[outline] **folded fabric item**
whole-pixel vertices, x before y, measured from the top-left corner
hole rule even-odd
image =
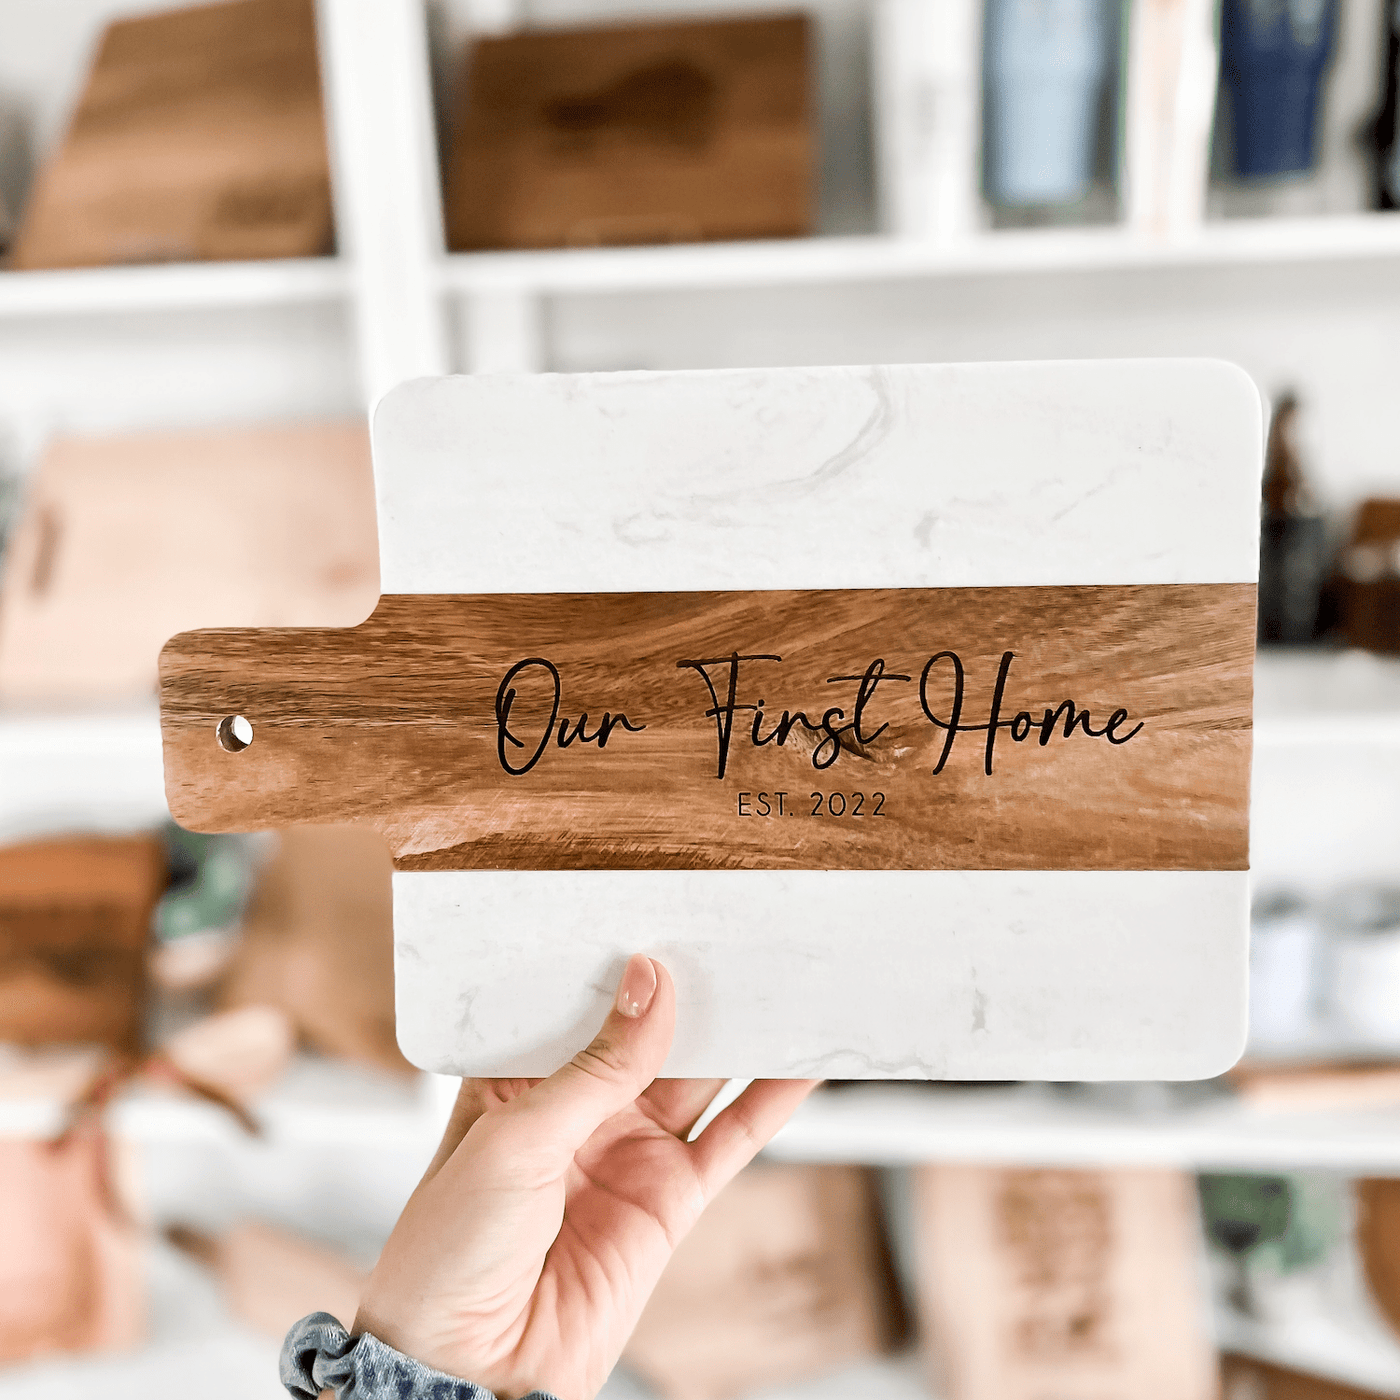
[[[12,251],[12,266],[27,269],[183,260],[275,258],[329,252],[332,228],[330,186],[312,0],[233,0],[121,20],[107,27],[67,134],[36,178]]]

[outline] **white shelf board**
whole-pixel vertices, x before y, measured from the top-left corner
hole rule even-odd
[[[1400,214],[1234,220],[1209,223],[1190,236],[1172,239],[1146,237],[1115,226],[985,232],[948,244],[878,236],[818,237],[766,241],[453,254],[442,262],[443,286],[458,293],[513,291],[546,294],[597,293],[860,282],[965,275],[1308,262],[1400,257]]]
[[[160,727],[154,703],[107,711],[39,712],[0,710],[0,840],[14,840],[66,831],[129,831],[157,825],[166,819]]]
[[[770,1144],[769,1155],[779,1160],[911,1165],[926,1161],[1081,1166],[1163,1165],[1194,1169],[1273,1170],[1311,1167],[1400,1176],[1400,1109],[1304,1114],[1260,1111],[1224,1096],[1191,1106],[1095,1107],[1041,1085],[975,1088],[874,1084],[815,1095]]]
[[[1383,1395],[1400,1398],[1400,1343],[1381,1322],[1362,1317],[1337,1318],[1326,1314],[1292,1316],[1285,1325],[1245,1317],[1235,1311],[1222,1309],[1215,1316],[1216,1340],[1221,1349]]]
[[[1271,1170],[1321,1168],[1400,1177],[1400,1108],[1328,1113],[1269,1113],[1223,1096],[1193,1105],[1172,1107],[1156,1085],[1142,1090],[1148,1102],[1132,1103],[1133,1088],[1108,1090],[1122,1099],[1117,1105],[1091,1104],[1044,1085],[957,1087],[875,1083],[818,1093],[802,1107],[766,1151],[773,1160],[901,1165],[936,1162],[1087,1166],[1169,1165],[1190,1169]],[[278,1085],[251,1105],[268,1143],[431,1150],[440,1135],[446,1105],[429,1076],[405,1081],[341,1062],[302,1056]],[[244,1132],[225,1111],[186,1095],[144,1086],[118,1097],[108,1123],[119,1136],[140,1144],[215,1142],[237,1139]],[[0,1099],[0,1137],[48,1137],[59,1131],[63,1112],[54,1100]]]
[[[268,1143],[432,1150],[443,1130],[426,1086],[421,1079],[401,1079],[341,1061],[300,1055],[281,1081],[252,1104],[251,1109]],[[123,1138],[143,1143],[216,1141],[242,1137],[245,1131],[222,1109],[179,1093],[143,1088],[118,1101],[109,1122]]]
[[[274,1144],[431,1149],[441,1134],[443,1115],[425,1077],[403,1079],[338,1060],[300,1055],[278,1084],[250,1106],[267,1142]],[[109,1111],[107,1123],[116,1135],[139,1144],[226,1142],[244,1137],[246,1132],[224,1109],[180,1092],[141,1085],[119,1096]],[[52,1137],[64,1127],[64,1108],[52,1098],[0,1098],[0,1137]]]
[[[1400,658],[1381,657],[1357,650],[1338,652],[1282,648],[1260,650],[1255,667],[1255,742],[1280,747],[1350,744],[1400,746]]]
[[[350,271],[339,257],[315,258],[232,262],[180,263],[56,270],[0,272],[0,322],[13,319],[253,307],[329,302],[349,297]]]

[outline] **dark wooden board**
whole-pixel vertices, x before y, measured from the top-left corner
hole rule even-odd
[[[816,135],[810,90],[811,24],[802,13],[529,30],[475,42],[459,79],[461,95],[445,175],[444,205],[450,249],[646,243],[797,236],[810,232],[814,199]]]
[[[168,799],[177,821],[196,830],[239,830],[324,821],[365,821],[385,833],[400,869],[1247,869],[1255,586],[1252,584],[668,593],[384,596],[367,622],[347,630],[220,630],[181,634],[161,654],[161,698]],[[215,737],[221,719],[238,713],[253,725],[253,743],[227,753]],[[721,742],[734,653],[740,657],[728,751]],[[862,678],[881,671],[861,709],[859,734],[851,728]],[[963,670],[963,706],[951,731],[957,668]],[[999,676],[1004,676],[990,756],[987,737]]]

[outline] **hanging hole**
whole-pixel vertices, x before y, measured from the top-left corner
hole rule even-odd
[[[220,746],[227,752],[236,753],[245,749],[253,742],[253,728],[249,720],[240,714],[225,716],[216,726],[216,735]]]

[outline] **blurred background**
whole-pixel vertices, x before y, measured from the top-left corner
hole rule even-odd
[[[963,1400],[1400,1396],[1400,215],[1400,11],[1377,0],[673,0],[235,0],[181,7],[135,0],[0,0],[0,1265],[0,1397],[277,1396],[277,1342],[291,1320],[318,1307],[351,1319],[360,1283],[430,1153],[455,1085],[410,1070],[394,1046],[387,854],[348,827],[205,839],[175,829],[165,814],[154,692],[160,643],[192,626],[354,624],[379,592],[366,407],[401,378],[442,373],[1178,355],[1226,356],[1255,377],[1271,420],[1263,496],[1253,826],[1252,1036],[1242,1065],[1207,1084],[832,1085],[821,1091],[684,1242],[606,1395],[684,1400],[865,1395]]]

